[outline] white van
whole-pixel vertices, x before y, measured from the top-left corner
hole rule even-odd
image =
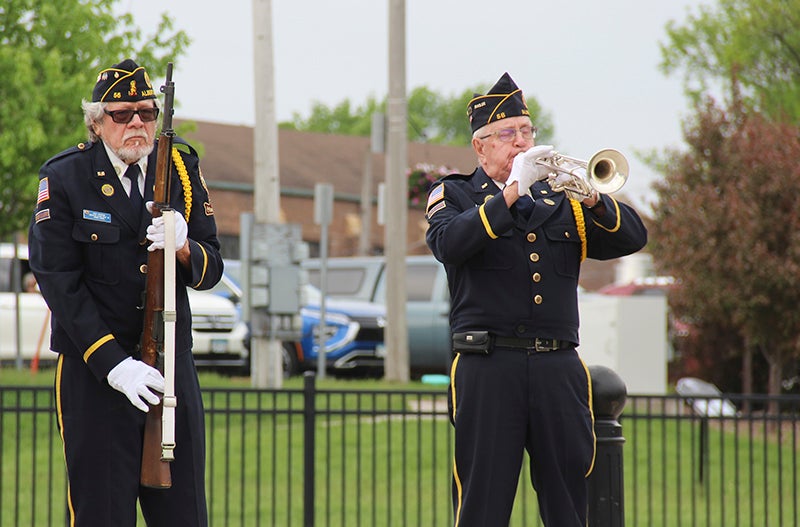
[[[24,291],[25,277],[29,271],[27,245],[16,245],[16,261],[20,269],[14,271],[15,249],[13,244],[2,243],[0,247],[0,363],[12,363],[20,358],[26,364],[37,356],[41,363],[54,362],[58,355],[49,349],[50,339],[50,312],[42,296],[37,292]],[[196,291],[189,289],[189,298],[192,315],[193,354],[198,366],[246,368],[249,363],[249,355],[244,345],[247,328],[234,304],[223,297],[204,291]]]

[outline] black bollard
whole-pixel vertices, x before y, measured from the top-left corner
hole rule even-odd
[[[622,436],[622,428],[617,419],[621,414],[626,401],[627,389],[619,375],[609,368],[602,366],[589,366],[592,381],[593,393],[593,409],[595,421],[596,447],[596,456],[594,468],[588,480],[589,500],[588,523],[593,527],[624,527],[623,445],[626,440]]]

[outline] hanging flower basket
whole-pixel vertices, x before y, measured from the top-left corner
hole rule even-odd
[[[408,190],[408,196],[409,204],[413,207],[419,207],[424,205],[427,201],[427,195],[429,190],[433,183],[442,177],[458,171],[442,165],[437,166],[432,164],[422,163],[417,163],[414,167],[407,170]]]

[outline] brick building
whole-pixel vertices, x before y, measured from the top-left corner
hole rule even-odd
[[[303,240],[309,244],[311,256],[319,253],[320,227],[314,223],[314,185],[321,182],[332,184],[334,189],[334,205],[333,220],[329,228],[329,256],[359,255],[362,226],[361,195],[367,163],[371,164],[372,195],[367,254],[383,254],[384,229],[377,221],[377,184],[384,181],[385,154],[370,154],[370,138],[361,137],[279,130],[280,217],[282,222],[301,224]],[[210,192],[225,258],[239,258],[240,214],[254,211],[253,187],[253,127],[194,121],[196,129],[181,135],[201,151],[201,167]],[[476,167],[477,159],[470,145],[459,147],[410,142],[407,149],[409,167],[424,163],[447,168],[468,174]],[[426,224],[423,207],[408,207],[407,246],[409,254],[428,254],[425,238]],[[587,260],[582,269],[581,284],[590,291],[614,281],[613,264]]]

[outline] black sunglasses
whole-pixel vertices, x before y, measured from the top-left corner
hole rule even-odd
[[[132,121],[134,115],[138,114],[142,122],[151,122],[156,120],[159,114],[159,110],[156,106],[151,108],[145,108],[137,110],[125,109],[112,111],[104,110],[104,113],[111,116],[113,122],[120,124],[126,124]]]

